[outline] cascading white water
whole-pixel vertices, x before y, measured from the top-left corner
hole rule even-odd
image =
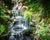
[[[21,12],[20,11],[21,7],[18,7],[22,5],[22,3],[18,2],[20,3],[16,2],[14,5],[14,6],[12,9],[13,16],[11,17],[14,18],[14,22],[13,20],[14,24],[12,22],[12,25],[10,29],[10,33],[11,35],[9,39],[10,40],[17,40],[13,35],[19,35],[23,33],[23,31],[28,29],[28,24],[27,20],[23,19],[25,18],[23,17]],[[21,38],[20,36],[18,40],[25,40],[24,39],[24,37],[22,35]],[[31,40],[27,37],[26,38],[27,40]],[[11,18],[10,17],[10,19],[11,19]]]
[[[14,18],[15,23],[13,27],[11,29],[11,33],[15,33],[18,34],[22,32],[28,28],[26,24],[27,20],[26,21],[22,15],[21,17],[22,12],[21,14],[19,6],[22,4],[17,2],[12,9],[12,13],[13,11],[15,15],[14,14],[15,18],[14,16],[15,20]],[[17,22],[18,22],[18,23],[17,24]]]

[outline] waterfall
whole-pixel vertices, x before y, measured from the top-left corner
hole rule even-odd
[[[27,20],[26,21],[22,15],[21,10],[20,12],[22,4],[21,2],[17,2],[14,4],[14,8],[13,6],[12,11],[14,19],[14,25],[12,27],[10,31],[12,32],[10,33],[14,33],[16,35],[21,33],[25,30],[28,29]]]
[[[13,15],[12,18],[9,19],[13,19],[13,24],[12,22],[9,26],[10,35],[11,35],[9,38],[9,40],[31,40],[31,38],[29,37],[24,37],[23,32],[23,31],[28,29],[28,25],[27,20],[25,20],[20,10],[21,10],[22,3],[18,2],[17,1],[14,5],[13,9],[12,7],[12,11]],[[13,36],[16,35],[16,38]],[[19,6],[20,6],[20,7],[19,8]],[[11,27],[11,25],[12,25],[12,26]]]

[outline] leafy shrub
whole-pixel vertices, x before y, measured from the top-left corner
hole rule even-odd
[[[6,33],[5,30],[7,31],[6,28],[7,24],[6,23],[8,19],[8,16],[6,14],[5,4],[4,6],[3,3],[1,3],[0,8],[0,37]]]
[[[40,37],[44,40],[48,40],[49,39],[50,40],[49,37],[50,39],[49,35],[50,37],[50,35],[47,34],[50,34],[50,26],[47,24],[43,22],[43,20],[38,24],[36,25],[37,29],[35,33],[38,34],[36,35]]]
[[[0,37],[5,30],[5,26],[4,25],[0,25]]]
[[[30,19],[32,15],[32,13],[31,12],[26,10],[27,11],[23,12],[24,18],[26,19]]]
[[[4,19],[4,21],[7,17],[6,13],[5,15],[6,11],[4,6],[1,6],[0,9],[0,18]]]

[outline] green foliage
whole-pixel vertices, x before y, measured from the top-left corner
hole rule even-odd
[[[5,24],[8,19],[8,16],[6,14],[6,10],[5,5],[2,4],[4,3],[1,3],[0,8],[0,24]]]
[[[42,21],[41,20],[40,24],[35,25],[37,26],[37,32],[36,30],[37,35],[45,36],[48,31],[49,34],[50,30],[49,32],[50,28],[49,30],[50,26],[47,24],[46,24]]]
[[[32,7],[32,11],[40,11],[41,9],[41,7],[39,3],[33,3],[29,5],[28,6],[30,10]]]
[[[39,0],[23,0],[27,5],[30,11],[31,8],[32,10],[33,11],[40,11],[42,6],[39,2]]]
[[[41,36],[42,40],[50,40],[50,34],[46,34],[45,36]]]
[[[26,10],[27,11],[23,12],[24,18],[26,19],[30,19],[32,15],[32,13],[31,12]]]
[[[4,25],[0,25],[0,37],[5,30],[5,26]]]
[[[4,4],[0,2],[1,3],[0,8],[0,37],[5,34],[7,30],[6,29],[6,23],[8,19],[8,15],[7,17],[6,13],[5,5],[2,5]]]
[[[0,18],[5,19],[7,18],[7,15],[5,14],[6,12],[5,7],[1,6],[3,7],[0,7]]]

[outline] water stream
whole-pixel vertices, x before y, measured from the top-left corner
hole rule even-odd
[[[17,1],[14,5],[14,7],[12,9],[13,16],[10,18],[12,20],[13,18],[13,22],[8,22],[10,23],[9,26],[10,35],[9,40],[31,40],[31,37],[29,36],[25,36],[23,35],[23,31],[27,30],[28,28],[28,21],[24,19],[23,14],[22,16],[20,9],[21,11],[21,7],[18,6],[22,6],[22,3],[18,2]],[[16,36],[17,37],[14,36],[15,34]]]

